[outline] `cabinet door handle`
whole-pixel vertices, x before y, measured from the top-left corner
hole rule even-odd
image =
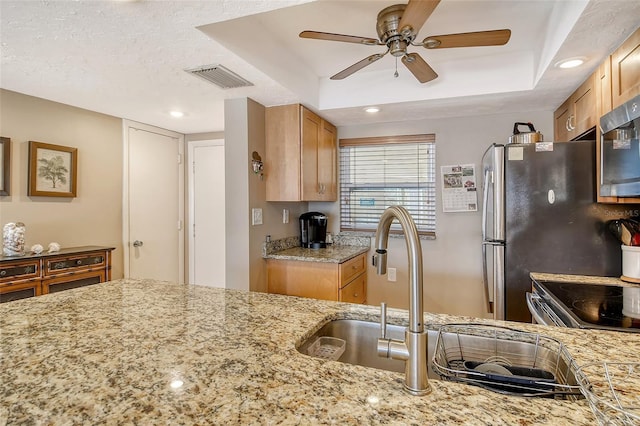
[[[575,125],[570,123],[572,123],[572,119],[575,123],[575,117],[572,113],[572,115],[570,115],[568,121],[569,119],[569,125],[570,129],[569,130],[571,131],[575,130]]]
[[[571,131],[569,121],[570,123],[570,116],[566,119],[565,124],[565,128],[567,131]]]

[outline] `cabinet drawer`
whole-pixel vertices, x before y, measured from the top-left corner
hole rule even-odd
[[[106,281],[105,270],[98,270],[96,271],[92,271],[76,274],[69,276],[68,275],[47,279],[42,281],[42,294],[46,294],[97,284],[102,283]]]
[[[348,283],[354,277],[365,271],[366,267],[365,254],[362,254],[341,264],[340,265],[340,287],[341,287]]]
[[[0,283],[32,279],[39,279],[40,275],[40,261],[36,259],[32,261],[20,261],[4,263],[0,266]]]
[[[343,302],[356,303],[365,303],[366,299],[366,273],[361,275],[340,290],[339,300]]]
[[[104,268],[106,263],[106,257],[105,252],[100,252],[98,253],[94,253],[72,256],[45,258],[44,261],[44,275],[47,276],[62,274],[66,273],[86,270],[94,268]]]
[[[37,296],[41,294],[40,281],[32,281],[18,284],[10,285],[0,286],[0,303],[4,303],[16,300]]]

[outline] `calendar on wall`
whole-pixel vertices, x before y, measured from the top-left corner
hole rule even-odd
[[[458,165],[442,166],[441,169],[442,200],[443,212],[462,212],[477,211],[477,192],[475,168],[475,164]]]

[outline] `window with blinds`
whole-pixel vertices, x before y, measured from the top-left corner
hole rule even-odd
[[[412,216],[420,234],[435,235],[436,194],[435,185],[436,174],[435,151],[435,134],[349,139],[340,139],[340,167],[341,231],[375,231],[381,215],[386,208],[393,205],[404,206]],[[401,231],[400,225],[394,221],[390,231]]]

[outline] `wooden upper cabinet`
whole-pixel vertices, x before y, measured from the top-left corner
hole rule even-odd
[[[570,134],[569,122],[571,113],[570,112],[570,97],[554,112],[554,141],[557,142],[570,141],[569,132]]]
[[[621,105],[625,102],[640,94],[640,27],[611,55],[611,67],[612,107],[615,108]]]
[[[264,169],[266,184],[266,201],[300,201],[300,172],[301,168],[300,161],[301,152],[300,137],[300,114],[298,105],[286,105],[266,108],[265,116],[266,138],[265,148]]]
[[[306,200],[315,199],[315,196],[320,194],[320,185],[318,177],[319,165],[319,151],[321,143],[321,139],[322,119],[318,116],[304,107],[301,111],[302,117],[302,148],[301,157],[302,189],[301,200]]]
[[[571,140],[577,137],[596,126],[598,120],[596,108],[595,79],[596,74],[594,73],[577,89],[572,98],[574,111],[574,117],[571,129]]]
[[[594,73],[554,112],[554,134],[555,142],[565,142],[577,138],[587,131],[596,126],[598,118],[596,108],[596,97],[595,82],[597,73]]]
[[[603,63],[598,67],[597,74],[595,81],[596,93],[596,106],[597,116],[600,117],[612,110],[612,97],[611,74],[611,58],[607,57]]]
[[[337,197],[337,132],[334,126],[300,104],[289,105],[266,108],[266,152],[265,157],[266,201],[335,201]]]
[[[318,169],[317,174],[318,184],[321,185],[321,192],[318,196],[324,201],[332,201],[337,200],[337,130],[335,126],[328,122],[323,120],[322,122],[321,135],[318,150]]]

